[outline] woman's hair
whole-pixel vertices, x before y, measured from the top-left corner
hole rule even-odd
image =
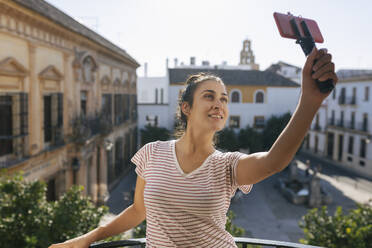
[[[210,73],[201,72],[201,73],[194,74],[188,77],[186,81],[185,86],[182,90],[178,100],[178,107],[176,117],[176,124],[174,136],[177,138],[181,137],[185,132],[187,128],[187,117],[182,111],[182,107],[181,107],[184,102],[187,102],[191,108],[193,105],[194,98],[194,94],[199,85],[204,82],[210,80],[223,83],[222,79],[219,77]]]

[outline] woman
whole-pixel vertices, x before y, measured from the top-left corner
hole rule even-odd
[[[185,128],[185,132],[178,140],[153,142],[145,145],[131,159],[136,165],[137,178],[134,203],[109,223],[84,235],[68,241],[50,246],[50,248],[67,248],[88,247],[91,243],[128,230],[138,225],[146,218],[147,222],[147,247],[236,247],[231,235],[225,231],[226,214],[232,197],[238,188],[247,193],[251,190],[252,185],[284,169],[293,158],[322,102],[329,94],[324,94],[319,91],[314,80],[325,81],[332,78],[335,84],[337,79],[331,57],[325,49],[320,50],[314,49],[307,59],[303,69],[303,76],[300,99],[294,114],[286,127],[268,152],[262,152],[247,155],[239,152],[231,152],[223,153],[215,150],[213,140],[215,133],[224,128],[228,115],[228,96],[225,86],[220,78],[205,74],[194,75],[188,79],[186,89],[180,99],[180,119]]]

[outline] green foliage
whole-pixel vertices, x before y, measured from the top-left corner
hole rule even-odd
[[[218,135],[217,143],[216,145],[219,149],[227,151],[235,151],[239,150],[239,145],[238,141],[237,136],[232,128],[225,128],[219,132]]]
[[[263,150],[263,146],[262,133],[259,132],[253,128],[249,126],[248,125],[245,129],[241,129],[238,136],[238,140],[239,146],[240,148],[249,149],[250,153],[258,152]]]
[[[245,149],[249,149],[249,152],[252,153],[267,150],[269,150],[273,144],[285,127],[289,121],[291,117],[291,113],[287,113],[281,116],[273,116],[269,118],[262,132],[257,131],[256,129],[249,126],[240,130],[238,134],[234,132],[233,128],[225,128],[218,133],[218,137],[217,148],[227,151],[237,151],[241,148]]]
[[[315,208],[309,211],[303,218],[299,225],[303,230],[306,238],[299,241],[304,244],[314,245],[331,248],[345,248],[349,247],[358,248],[368,248],[372,243],[372,208],[367,204],[365,205],[358,205],[357,209],[351,210],[346,216],[343,212],[341,207],[338,207],[333,217],[328,215],[327,207],[325,206],[320,209]]]
[[[234,237],[243,237],[245,230],[242,228],[238,227],[232,223],[232,221],[235,217],[235,215],[233,211],[231,210],[229,210],[227,214],[227,219],[225,227],[226,231],[227,231]]]
[[[262,137],[263,143],[263,150],[269,150],[285,127],[289,121],[291,117],[291,115],[289,112],[281,116],[273,116],[269,118],[265,125],[265,127],[262,134],[264,136]]]
[[[141,136],[141,143],[143,144],[147,144],[147,143],[159,140],[164,141],[168,140],[170,137],[170,132],[165,128],[156,127],[147,125],[145,128],[140,130]]]
[[[134,228],[133,237],[136,238],[142,238],[146,237],[146,220],[144,220],[141,224]]]
[[[107,207],[103,207],[95,208],[94,204],[87,198],[81,196],[82,187],[73,187],[58,201],[49,203],[46,199],[46,183],[39,181],[29,182],[25,182],[20,174],[15,176],[0,176],[0,241],[2,248],[21,247],[32,248],[47,247],[52,243],[61,242],[65,240],[85,233],[95,228],[103,215],[108,212]]]

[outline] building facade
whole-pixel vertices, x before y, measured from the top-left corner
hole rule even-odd
[[[48,199],[55,200],[74,184],[83,185],[85,194],[91,197],[93,201],[102,203],[107,196],[109,189],[129,167],[129,158],[137,150],[137,113],[136,68],[140,65],[124,51],[43,0],[0,0],[0,156],[0,168],[5,168],[7,173],[14,173],[22,171],[26,180],[44,180],[48,186]]]
[[[370,91],[372,87],[372,71],[360,70],[341,70],[337,72],[339,80],[335,89],[326,100],[314,119],[305,141],[304,149],[311,153],[331,160],[338,165],[350,170],[372,177],[372,147],[371,143],[372,137],[372,128],[371,117],[372,115]]]

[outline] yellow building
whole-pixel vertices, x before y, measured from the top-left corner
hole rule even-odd
[[[46,181],[48,185],[48,199],[54,200],[74,184],[83,185],[85,194],[91,196],[94,201],[102,203],[107,196],[109,187],[113,187],[123,173],[129,169],[129,157],[136,151],[137,143],[136,69],[139,65],[130,55],[104,38],[84,26],[43,0],[0,0],[0,168],[5,168],[8,173],[23,171],[25,179],[30,180],[38,179]]]

